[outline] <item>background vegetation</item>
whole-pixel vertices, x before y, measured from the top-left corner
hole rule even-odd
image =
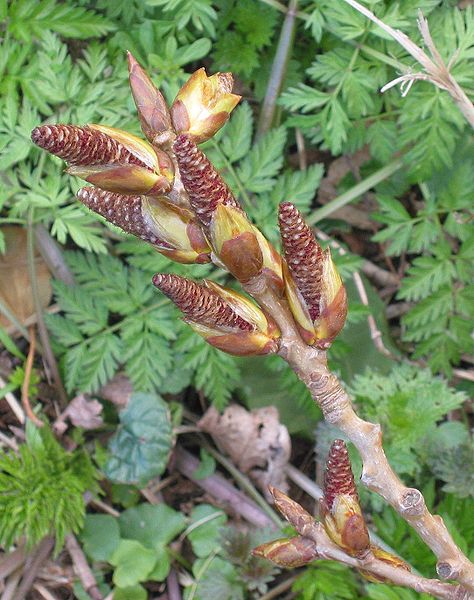
[[[287,577],[248,556],[248,549],[265,539],[265,531],[247,536],[205,499],[184,503],[179,490],[165,495],[166,503],[153,506],[139,495],[153,477],[164,474],[174,434],[185,410],[199,411],[210,403],[222,410],[232,399],[251,407],[275,404],[294,438],[296,466],[314,446],[317,465],[321,465],[335,432],[321,421],[304,388],[279,358],[237,359],[212,349],[180,322],[172,305],[154,292],[149,280],[156,271],[215,277],[211,266],[179,267],[136,240],[124,236],[73,200],[80,183],[63,174],[62,162],[33,147],[29,132],[40,123],[102,123],[141,134],[127,81],[125,50],[131,51],[170,101],[192,70],[204,64],[209,71],[233,71],[242,101],[223,130],[203,147],[258,226],[277,244],[276,209],[280,201],[290,200],[323,232],[336,239],[345,253],[334,252],[350,294],[349,324],[330,352],[330,361],[353,393],[362,416],[383,423],[387,456],[408,485],[416,485],[447,523],[461,549],[474,548],[474,444],[472,434],[474,262],[472,134],[450,96],[426,82],[417,82],[404,98],[395,87],[381,96],[380,87],[414,65],[394,41],[343,2],[300,0],[294,34],[274,122],[268,131],[262,122],[261,111],[287,7],[275,1],[233,0],[55,1],[4,0],[0,2],[0,247],[6,253],[13,224],[32,232],[42,226],[58,243],[75,285],[53,280],[55,310],[47,310],[46,322],[68,398],[87,392],[104,404],[104,424],[94,433],[79,425],[68,429],[67,453],[48,431],[29,428],[17,454],[4,448],[0,463],[0,492],[9,489],[13,478],[21,493],[5,502],[0,493],[0,538],[5,550],[24,533],[30,547],[54,532],[59,553],[67,531],[75,531],[105,595],[115,588],[114,598],[141,599],[157,595],[173,561],[177,561],[187,599],[257,598]],[[419,42],[416,20],[418,7],[427,16],[434,41],[446,61],[457,51],[452,74],[469,95],[474,92],[474,9],[448,0],[366,1],[379,17]],[[323,562],[298,573],[292,588],[296,598],[417,598],[417,593],[367,583],[341,566]],[[434,558],[401,520],[374,496],[363,492],[363,500],[378,534],[424,575],[434,576]],[[2,328],[1,396],[21,390],[29,345],[7,319]],[[29,385],[43,419],[55,420],[58,390],[48,385],[40,353]],[[134,394],[123,412],[103,398],[102,386],[121,370],[132,382]],[[99,479],[102,492],[115,514],[101,514],[96,505],[85,509],[82,493],[96,493]],[[62,513],[54,510],[63,490],[53,482],[66,477],[73,495]],[[372,313],[391,357],[375,346],[366,320]],[[364,304],[351,280],[353,273],[360,272],[370,301]],[[43,491],[31,509],[36,517],[23,513],[24,502],[40,486]],[[158,444],[148,456],[137,451],[142,434]],[[10,433],[8,407],[0,400],[0,427]],[[180,535],[189,544],[184,558],[172,545]],[[3,289],[16,274],[2,270]],[[0,289],[1,309],[9,314],[5,293]],[[73,597],[88,598],[78,582]]]

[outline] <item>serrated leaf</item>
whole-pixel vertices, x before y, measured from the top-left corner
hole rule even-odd
[[[114,29],[114,25],[102,16],[81,7],[76,7],[61,3],[57,3],[53,0],[42,0],[32,4],[27,0],[19,0],[9,6],[9,29],[12,34],[21,40],[27,41],[33,36],[40,37],[46,28],[66,37],[82,39],[102,35]]]
[[[59,280],[53,281],[53,288],[62,310],[66,312],[68,318],[72,320],[83,334],[89,335],[97,333],[106,327],[108,319],[108,312],[104,304],[91,296],[79,286],[69,286]]]
[[[428,293],[437,291],[441,287],[450,282],[455,275],[455,268],[452,261],[446,258],[427,256],[422,256],[415,259],[408,271],[409,276],[404,279],[401,287],[398,293],[398,298],[409,300],[419,300],[428,295]]]
[[[79,385],[83,391],[92,392],[97,391],[101,386],[106,384],[115,374],[122,359],[122,344],[120,338],[115,334],[108,332],[91,338],[87,346],[87,350],[81,366]]]
[[[281,127],[269,131],[260,141],[255,144],[245,158],[241,162],[237,171],[239,177],[241,181],[245,182],[246,189],[252,192],[262,192],[271,189],[275,182],[275,177],[282,165],[283,159],[283,149],[286,139],[286,130]]]
[[[245,102],[236,108],[233,112],[230,120],[224,130],[225,134],[220,144],[223,151],[231,163],[235,162],[246,156],[250,149],[253,129],[253,116],[249,104]]]
[[[161,475],[166,467],[172,442],[172,430],[168,408],[165,402],[157,394],[134,393],[130,399],[126,408],[120,414],[120,424],[116,433],[109,443],[109,450],[111,455],[104,470],[107,476],[112,480],[123,483],[133,483],[143,486],[153,477]]]

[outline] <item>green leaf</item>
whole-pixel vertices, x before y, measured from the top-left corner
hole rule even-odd
[[[0,341],[6,349],[10,353],[15,356],[21,360],[25,360],[25,356],[17,347],[15,343],[11,338],[3,327],[4,326],[0,326]]]
[[[190,597],[189,591],[191,590],[194,600],[244,600],[245,596],[244,584],[238,574],[237,568],[228,561],[216,556],[210,561],[207,559],[197,559],[193,565],[193,574],[196,581],[195,585],[187,589],[184,596],[185,600]]]
[[[91,339],[85,352],[85,357],[80,366],[79,381],[78,385],[84,391],[92,392],[97,390],[111,379],[117,371],[119,363],[122,357],[122,347],[121,340],[115,335],[109,332],[97,336]],[[71,355],[68,351],[68,358],[71,359]],[[83,346],[80,344],[77,348]]]
[[[186,367],[193,370],[193,381],[195,386],[203,391],[212,401],[216,408],[221,409],[227,404],[232,392],[238,385],[240,376],[237,359],[214,348],[207,343],[187,325],[183,323],[183,329],[174,347],[175,351],[181,351],[186,358]]]
[[[275,183],[275,177],[282,165],[283,159],[283,149],[286,139],[286,130],[281,127],[269,131],[260,141],[255,144],[245,158],[241,162],[237,171],[239,178],[245,182],[246,189],[252,192],[260,192],[270,190]]]
[[[140,585],[137,585],[124,588],[116,587],[114,591],[113,600],[147,600],[148,594],[146,590]]]
[[[146,548],[138,542],[133,540],[121,540],[118,546],[109,561],[115,568],[113,578],[114,583],[119,587],[124,588],[134,586],[140,582],[147,580],[155,565],[157,558],[155,551]]]
[[[70,286],[60,281],[55,280],[52,285],[61,308],[66,312],[68,318],[77,324],[80,331],[85,334],[94,334],[99,332],[107,325],[108,317],[108,313],[107,309],[103,303],[89,294],[85,290],[78,286]]]
[[[110,458],[104,470],[107,476],[112,480],[123,483],[135,483],[141,486],[145,485],[152,478],[162,474],[166,466],[172,442],[172,431],[168,407],[161,397],[155,394],[135,393],[130,399],[126,408],[120,414],[120,424],[116,433],[109,443]]]
[[[327,104],[330,98],[330,95],[314,87],[303,84],[301,84],[296,88],[290,88],[280,96],[280,103],[289,110],[295,111],[300,110],[305,113],[318,109]]]
[[[117,519],[109,515],[89,514],[85,518],[84,528],[81,534],[81,538],[84,545],[84,549],[90,558],[95,561],[108,561],[114,552],[120,541],[120,533]]]
[[[12,35],[24,41],[28,41],[33,36],[41,37],[46,28],[66,37],[84,39],[102,35],[114,28],[113,24],[102,16],[86,9],[62,3],[57,3],[53,0],[42,0],[32,4],[27,0],[18,0],[10,5],[9,12],[9,29]]]
[[[121,513],[119,521],[121,536],[128,539],[133,539],[142,543],[145,547],[152,548],[165,545],[172,541],[185,527],[185,519],[182,513],[176,511],[164,504],[155,505],[147,504],[142,504],[128,509]]]
[[[236,108],[233,112],[229,121],[224,130],[224,135],[220,143],[221,148],[231,163],[235,162],[246,156],[250,149],[253,129],[253,116],[249,104],[246,102]]]
[[[193,477],[197,479],[203,479],[210,476],[215,472],[216,466],[216,462],[212,455],[209,454],[205,449],[201,448],[200,451],[200,463],[197,469],[193,473]]]
[[[200,558],[210,555],[214,550],[220,546],[219,539],[219,532],[222,526],[226,523],[227,519],[226,515],[221,511],[216,509],[210,505],[203,504],[194,508],[191,514],[191,522],[189,527],[187,536],[192,545],[193,551]]]
[[[428,295],[428,293],[437,291],[444,285],[449,283],[455,275],[455,269],[452,261],[447,258],[442,257],[420,256],[415,259],[408,271],[408,276],[404,279],[398,295],[401,299],[417,301]]]

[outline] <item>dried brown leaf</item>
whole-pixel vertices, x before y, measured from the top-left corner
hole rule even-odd
[[[240,470],[250,476],[264,493],[268,496],[268,486],[271,485],[283,490],[288,489],[285,473],[285,468],[289,460],[291,451],[291,441],[286,427],[280,423],[278,410],[272,406],[256,409],[249,412],[244,408],[238,405],[230,405],[221,416],[214,407],[209,408],[198,424],[201,429],[210,434],[221,451],[227,454]]]

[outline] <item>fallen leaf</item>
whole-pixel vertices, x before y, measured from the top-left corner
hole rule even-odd
[[[265,407],[249,411],[238,405],[230,405],[221,415],[214,407],[210,407],[198,424],[201,429],[210,434],[221,451],[227,454],[239,469],[250,476],[264,493],[269,498],[268,486],[272,485],[283,491],[287,491],[288,487],[285,474],[285,468],[289,460],[291,451],[291,441],[286,427],[280,423],[278,410],[272,406]]]
[[[54,424],[54,429],[58,435],[62,435],[67,428],[66,419],[69,419],[72,425],[88,430],[97,429],[103,425],[103,420],[101,416],[103,408],[101,403],[96,400],[91,400],[81,393],[71,401],[64,412],[59,417]]]
[[[118,408],[122,408],[126,407],[133,391],[133,388],[130,379],[123,373],[117,373],[110,381],[101,388],[100,392],[100,396],[116,405]]]
[[[22,324],[35,313],[28,269],[27,248],[27,232],[23,227],[7,226],[0,228],[5,237],[6,247],[6,253],[0,256],[0,298]],[[43,308],[49,305],[52,295],[49,271],[39,252],[35,251],[35,263],[40,302]],[[0,314],[0,325],[7,327],[12,324],[7,318]]]

